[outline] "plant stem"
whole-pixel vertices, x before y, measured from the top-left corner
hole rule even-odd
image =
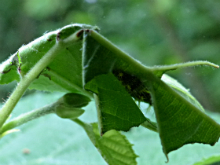
[[[158,71],[163,70],[161,71],[168,70],[174,70],[180,68],[186,67],[190,67],[200,65],[207,65],[211,66],[215,68],[219,68],[219,66],[215,64],[208,61],[190,61],[192,62],[188,62],[176,64],[170,65],[160,66],[152,67],[152,71]]]
[[[195,61],[183,63],[171,65],[165,66],[152,67],[148,67],[143,65],[137,61],[133,59],[133,58],[123,51],[116,46],[107,39],[95,31],[91,30],[90,34],[91,36],[92,37],[102,45],[107,48],[114,53],[116,54],[114,55],[120,55],[120,59],[121,58],[129,64],[132,64],[132,66],[138,66],[138,68],[141,68],[145,70],[145,71],[148,70],[156,71],[157,70],[173,70],[179,68],[185,67],[189,67],[199,65],[208,65],[217,68],[219,68],[219,66],[213,63],[206,61]]]
[[[84,128],[85,127],[85,123],[79,119],[77,118],[75,119],[69,119],[73,121]]]
[[[3,126],[0,131],[0,135],[7,131],[12,129],[25,123],[40,117],[45,115],[50,114],[55,112],[55,107],[54,105],[56,104],[51,104],[49,105],[48,105],[39,109],[34,110],[27,113],[23,114],[12,120],[4,125]]]
[[[157,123],[156,122],[152,122],[150,119],[146,118],[146,121],[140,125],[150,130],[158,133]]]
[[[28,87],[36,78],[41,72],[41,71],[49,65],[58,54],[57,52],[62,48],[62,44],[59,42],[58,42],[43,56],[29,72],[22,78],[21,79],[16,88],[11,95],[0,111],[0,117],[1,115],[0,122],[0,129],[4,123],[11,113],[17,103],[24,93]]]

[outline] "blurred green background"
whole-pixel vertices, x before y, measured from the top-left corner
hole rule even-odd
[[[72,23],[83,23],[100,26],[101,33],[121,48],[146,65],[158,65],[171,64],[194,60],[208,60],[220,65],[220,1],[216,0],[204,1],[206,0],[197,0],[193,1],[189,0],[180,1],[170,0],[135,0],[113,0],[109,1],[105,0],[15,0],[11,1],[5,0],[1,0],[0,11],[0,61],[4,61],[12,54],[17,51],[19,47],[31,41],[45,33]],[[169,74],[176,78],[191,90],[192,94],[195,95],[205,108],[212,111],[220,111],[220,100],[219,102],[220,90],[219,86],[220,80],[220,71],[209,67],[198,67],[194,68],[190,68],[169,72]],[[0,98],[6,98],[11,90],[11,85],[4,86],[0,87]]]

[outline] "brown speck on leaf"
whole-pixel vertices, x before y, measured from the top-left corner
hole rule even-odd
[[[52,41],[52,39],[47,39],[47,41]]]
[[[20,65],[17,70],[18,70],[19,74],[21,71]]]
[[[57,35],[56,39],[57,39],[58,42],[60,39],[60,33],[62,32],[58,32]]]
[[[83,38],[82,37],[84,30],[80,30],[77,34],[78,39],[79,38]]]
[[[11,67],[9,70],[0,72],[1,74],[5,74],[11,71]]]
[[[23,154],[26,155],[30,154],[30,150],[28,148],[24,148],[22,151]]]

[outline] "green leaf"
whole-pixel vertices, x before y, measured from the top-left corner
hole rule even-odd
[[[189,91],[189,89],[187,89],[181,84],[176,80],[173,78],[165,74],[164,73],[161,79],[163,81],[179,94],[192,104],[202,111],[205,111],[203,107],[192,95]]]
[[[133,78],[140,81],[141,90],[135,90],[130,93],[132,97],[137,98],[133,95],[135,91],[140,96],[144,90],[144,94],[150,92],[152,99],[152,103],[155,111],[158,129],[164,153],[168,159],[168,153],[181,147],[186,144],[193,143],[201,143],[213,145],[218,141],[220,134],[220,126],[208,116],[202,112],[203,107],[183,88],[178,83],[171,80],[172,83],[168,83],[171,87],[167,85],[159,79],[164,72],[179,68],[200,65],[209,65],[218,68],[218,65],[205,61],[198,61],[172,65],[164,66],[147,67],[142,65],[116,47],[109,41],[94,31],[90,34],[97,43],[93,54],[88,55],[88,53],[84,52],[84,56],[89,56],[84,64],[86,72],[85,77],[85,83],[96,76],[104,73],[98,69],[97,64],[101,64],[101,68],[104,68],[104,72],[114,72],[115,69],[120,70],[124,73],[128,74],[132,78],[127,85],[132,86]],[[111,65],[102,64],[101,59],[105,56],[110,56],[114,59]],[[87,44],[89,43],[89,39],[87,39]],[[94,73],[90,72],[94,69]],[[147,95],[143,96],[147,98]],[[144,102],[144,99],[140,100]]]
[[[196,163],[193,165],[218,165],[220,162],[220,156],[213,156],[209,158]]]
[[[5,74],[0,74],[0,84],[8,83],[14,80],[18,80],[19,76],[25,76],[30,69],[56,44],[56,40],[68,40],[68,37],[71,37],[71,35],[76,35],[79,39],[74,42],[67,44],[63,43],[63,48],[59,52],[55,52],[58,54],[51,64],[46,68],[42,72],[34,82],[30,85],[29,89],[34,89],[48,91],[54,91],[71,92],[82,93],[83,89],[82,88],[82,55],[81,47],[82,49],[81,33],[80,33],[82,29],[96,29],[98,28],[86,25],[78,24],[73,24],[64,27],[55,31],[50,32],[45,34],[41,37],[33,41],[27,45],[22,46],[19,50],[6,61],[1,65],[0,71]]]
[[[7,60],[3,62],[0,66],[0,84],[6,84],[11,82],[15,80],[18,81],[19,81],[19,76],[17,72],[17,67],[15,63],[15,59],[19,59],[17,58],[17,54],[12,55],[8,60]]]
[[[103,134],[109,130],[113,129],[118,130],[128,131],[131,127],[138,126],[146,120],[146,119],[142,113],[129,94],[125,89],[121,83],[114,75],[110,73],[111,74],[105,74],[97,76],[85,85],[85,89],[89,90],[95,93],[97,96],[96,102],[98,114],[101,130],[101,134]]]
[[[72,119],[77,118],[84,113],[84,109],[83,111],[82,107],[85,107],[91,100],[87,97],[83,95],[74,93],[69,93],[67,94],[66,94],[62,97],[56,102],[54,104],[55,108],[55,112],[59,117],[63,118],[67,118]]]
[[[98,128],[98,124],[94,123],[90,125],[84,123],[78,120],[75,121],[80,124],[84,129],[92,142],[101,154],[102,156],[109,165],[135,165],[137,164],[136,160],[137,156],[134,152],[132,148],[132,146],[126,138],[126,137],[119,132],[115,130],[111,130],[109,131],[101,137]]]
[[[220,136],[220,125],[218,124],[195,106],[189,102],[159,79],[153,76],[151,78],[152,82],[150,90],[152,95],[153,103],[157,121],[159,133],[164,152],[166,156],[170,152],[179,148],[186,144],[193,143],[200,143],[214,145],[218,140]]]
[[[119,130],[127,130],[133,126],[138,125],[145,119],[143,115],[137,107],[132,98],[154,105],[158,125],[158,129],[163,147],[164,152],[166,156],[170,152],[186,144],[193,143],[203,143],[213,145],[218,140],[220,133],[220,128],[218,124],[201,111],[202,107],[190,94],[176,83],[171,83],[165,84],[159,79],[164,72],[182,67],[205,64],[212,65],[208,62],[193,62],[161,67],[147,67],[138,62],[116,47],[95,31],[89,29],[96,29],[96,27],[74,24],[53,32],[48,33],[40,38],[21,48],[4,63],[0,68],[0,81],[2,84],[25,77],[24,82],[28,81],[26,85],[17,85],[24,92],[29,84],[39,75],[37,79],[32,84],[31,88],[42,90],[81,93],[90,96],[92,95],[83,89],[85,83],[87,88],[97,94],[96,98],[98,110],[100,116],[102,133],[115,127]],[[53,58],[36,72],[32,68],[42,59],[44,59],[46,53],[51,52],[53,45],[60,40],[62,42],[53,54],[57,55],[53,62],[49,64]],[[17,102],[16,102],[21,96],[22,92],[12,104],[7,101],[5,108],[7,111],[7,106],[12,105],[7,112],[4,118],[5,120]],[[110,106],[110,112],[115,115],[105,118],[102,115],[108,112]],[[126,116],[125,109],[128,104],[131,108]],[[33,72],[35,73],[29,81],[27,74]],[[64,42],[73,36],[72,43]],[[83,43],[83,62],[80,51]],[[128,121],[119,126],[121,119]],[[122,111],[117,111],[111,107],[123,109]],[[114,88],[118,88],[120,92],[118,95]],[[81,41],[83,32],[84,32],[84,42]],[[156,123],[154,123],[152,128],[156,130]],[[103,124],[105,119],[110,123]],[[116,123],[112,123],[112,117]],[[2,119],[1,125],[5,122]],[[135,118],[134,123],[131,118]],[[115,102],[115,98],[120,98],[116,101]],[[44,71],[40,72],[44,67]],[[115,120],[119,116],[119,120]],[[214,67],[219,67],[217,66],[213,64]],[[151,96],[153,101],[151,103]]]

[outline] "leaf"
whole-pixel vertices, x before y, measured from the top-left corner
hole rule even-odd
[[[131,127],[136,126],[138,126],[146,120],[146,119],[129,94],[127,92],[123,86],[117,78],[112,74],[105,74],[98,76],[93,79],[85,85],[85,89],[89,90],[95,93],[96,93],[97,97],[96,102],[100,125],[101,133],[102,134],[112,129],[119,130],[128,131]]]
[[[152,102],[155,112],[158,125],[158,129],[165,156],[168,158],[168,153],[181,147],[186,144],[193,143],[200,143],[213,145],[218,141],[220,134],[220,126],[208,116],[202,112],[202,106],[192,97],[190,93],[183,89],[178,83],[171,80],[172,83],[167,83],[175,89],[172,89],[162,81],[159,79],[164,72],[179,68],[197,65],[209,65],[218,68],[218,65],[205,61],[198,61],[166,66],[147,67],[142,65],[120,50],[109,41],[97,33],[92,31],[90,34],[96,42],[96,48],[93,54],[88,54],[85,50],[84,56],[89,56],[84,64],[86,72],[85,77],[85,83],[96,76],[104,73],[96,68],[95,65],[100,64],[105,72],[114,72],[115,69],[122,70],[122,72],[130,75],[129,77],[135,78],[135,81],[139,79],[141,88],[130,92],[131,96],[135,98],[139,98],[133,95],[135,91],[140,96],[144,90],[144,93],[150,93],[152,98]],[[105,56],[112,56],[114,60],[111,65],[102,64],[101,59]],[[132,86],[133,78],[127,85]],[[90,71],[94,69],[94,74]],[[143,95],[143,97],[148,97],[147,95]],[[144,102],[144,99],[140,100]]]
[[[171,88],[159,79],[165,71],[180,68],[180,65],[160,67],[147,67],[142,65],[138,62],[116,47],[99,34],[92,30],[84,30],[85,29],[97,29],[95,27],[73,24],[56,31],[51,32],[23,47],[1,66],[0,71],[1,71],[0,82],[4,84],[26,75],[30,70],[44,55],[55,44],[55,40],[66,39],[74,35],[76,39],[73,44],[65,44],[61,51],[57,52],[58,56],[48,67],[46,67],[32,85],[32,88],[42,90],[71,92],[91,94],[84,91],[83,86],[88,83],[94,81],[90,88],[94,91],[97,90],[100,96],[102,92],[105,99],[110,100],[107,95],[106,90],[100,89],[98,83],[94,80],[102,74],[108,75],[113,73],[117,83],[117,87],[121,86],[127,95],[132,97],[137,100],[152,104],[154,107],[157,119],[159,132],[165,155],[174,150],[177,149],[185,144],[198,142],[213,145],[219,139],[219,125],[206,115],[200,111],[199,104],[183,90],[176,85],[170,84]],[[83,43],[83,65],[81,65],[82,59],[80,50]],[[181,64],[181,66],[193,66],[195,62],[188,64]],[[84,43],[81,42],[83,30],[84,32]],[[108,89],[112,89],[111,85],[107,85]],[[109,78],[111,83],[114,78]],[[205,63],[197,62],[199,65]],[[119,78],[122,73],[122,79]],[[70,68],[74,69],[69,72]],[[151,103],[151,96],[153,101]],[[207,62],[205,64],[211,64]]]
[[[98,124],[94,123],[90,125],[83,123],[79,124],[83,127],[90,139],[101,154],[102,156],[109,165],[135,165],[137,164],[136,160],[137,156],[134,152],[132,148],[132,146],[126,138],[126,137],[119,132],[114,130],[109,131],[101,137],[98,128]]]
[[[189,91],[190,90],[188,90],[181,84],[176,80],[173,78],[165,74],[164,73],[161,79],[163,81],[179,94],[192,104],[202,111],[205,111],[201,104],[195,99]]]
[[[213,156],[209,158],[196,163],[193,165],[218,165],[220,162],[220,156]]]
[[[17,67],[14,63],[14,59],[16,59],[16,54],[15,54],[10,57],[9,58],[9,59],[3,62],[0,66],[0,84],[6,84],[11,82],[15,80],[18,81],[19,81],[19,76],[17,72]]]
[[[49,66],[43,70],[43,71],[34,82],[30,85],[29,89],[34,89],[48,91],[54,91],[71,92],[82,93],[82,55],[81,57],[82,52],[81,50],[82,46],[81,35],[80,31],[86,28],[91,29],[96,28],[91,26],[80,24],[73,24],[64,27],[55,31],[50,32],[45,34],[41,37],[33,41],[27,45],[22,46],[19,50],[6,61],[1,65],[0,71],[6,74],[0,74],[0,84],[8,83],[14,80],[18,80],[19,76],[24,76],[52,47],[56,42],[57,38],[58,40],[67,38],[73,34],[78,35],[79,39],[69,45],[63,44],[63,49],[59,52],[57,56]]]
[[[152,80],[151,85],[151,89],[150,89],[153,101],[154,108],[158,125],[159,134],[163,148],[164,154],[167,156],[168,153],[181,147],[186,144],[193,143],[200,143],[214,145],[218,140],[220,136],[220,125],[218,124],[208,116],[202,112],[195,106],[189,102],[156,77],[152,76],[151,79]]]

